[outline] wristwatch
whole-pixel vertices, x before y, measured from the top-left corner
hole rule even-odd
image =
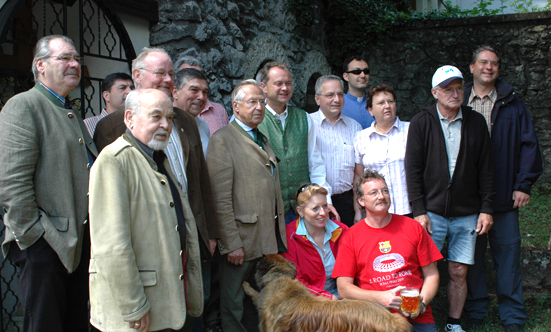
[[[420,313],[420,314],[424,314],[427,308],[427,306],[422,300],[420,303],[423,307],[423,308]]]

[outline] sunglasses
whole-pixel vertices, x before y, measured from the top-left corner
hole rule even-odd
[[[370,74],[370,70],[369,68],[366,68],[362,69],[357,69],[345,72],[347,73],[351,73],[355,75],[359,75],[363,72],[365,75],[369,75]]]

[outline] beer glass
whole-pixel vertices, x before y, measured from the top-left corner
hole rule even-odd
[[[419,292],[420,291],[416,288],[409,287],[402,290],[400,296],[401,294],[402,301],[400,311],[411,314],[415,313],[417,311],[420,301]]]

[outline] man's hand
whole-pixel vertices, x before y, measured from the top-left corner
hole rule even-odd
[[[432,233],[431,221],[427,214],[423,214],[416,217],[414,219],[420,223],[423,228],[425,228],[429,234],[433,234]]]
[[[403,286],[399,286],[395,288],[387,291],[383,291],[379,292],[377,302],[384,307],[388,309],[392,309],[399,310],[401,306],[402,298],[398,295],[397,295],[400,291],[407,288]]]
[[[209,244],[210,248],[209,248],[212,255],[214,255],[215,250],[217,245],[217,240],[215,239],[209,239]]]
[[[513,197],[514,203],[513,208],[519,208],[524,207],[528,205],[530,201],[530,195],[520,191],[514,191],[513,193]]]
[[[328,204],[329,213],[330,219],[335,220],[340,222],[341,220],[341,219],[337,211],[332,204]]]
[[[476,232],[480,235],[487,233],[491,228],[493,224],[493,216],[485,213],[480,213],[479,215],[477,227]]]
[[[227,254],[227,258],[229,263],[236,265],[242,265],[244,262],[244,253],[243,248],[239,248]]]
[[[129,327],[132,328],[136,329],[138,331],[148,331],[150,323],[150,314],[148,311],[141,319],[136,321],[132,322],[129,323]]]

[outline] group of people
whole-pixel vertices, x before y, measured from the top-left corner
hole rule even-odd
[[[346,298],[373,301],[392,311],[400,312],[400,292],[407,287],[419,288],[421,301],[414,313],[401,312],[418,331],[437,331],[430,305],[439,288],[439,274],[435,263],[443,258],[440,252],[447,241],[450,281],[448,287],[449,311],[446,331],[461,332],[460,318],[466,312],[472,329],[479,327],[489,312],[484,272],[484,256],[488,240],[498,274],[497,293],[501,318],[508,331],[522,331],[526,316],[522,296],[518,208],[529,204],[530,189],[542,172],[541,154],[528,110],[509,85],[498,79],[500,61],[497,51],[488,45],[475,49],[470,67],[474,82],[465,84],[462,73],[454,66],[438,67],[433,77],[431,91],[437,103],[423,110],[408,123],[397,118],[396,93],[388,84],[369,87],[370,70],[366,59],[358,55],[345,60],[342,77],[348,82],[348,94],[340,77],[331,75],[320,76],[315,85],[315,99],[320,111],[310,114],[289,104],[293,94],[293,77],[288,65],[277,61],[265,64],[256,77],[237,83],[231,95],[233,116],[231,122],[223,106],[208,100],[208,80],[197,59],[183,55],[174,60],[162,48],[146,48],[133,60],[131,76],[119,72],[106,77],[101,86],[106,108],[98,115],[83,120],[66,97],[80,82],[82,61],[71,39],[56,34],[39,39],[32,65],[36,86],[11,98],[0,113],[0,166],[0,203],[6,228],[2,252],[19,267],[25,331],[88,331],[88,322],[101,331],[257,331],[258,312],[241,287],[245,280],[254,285],[255,264],[265,255],[279,253],[297,265],[297,277],[313,294],[335,300]]]

